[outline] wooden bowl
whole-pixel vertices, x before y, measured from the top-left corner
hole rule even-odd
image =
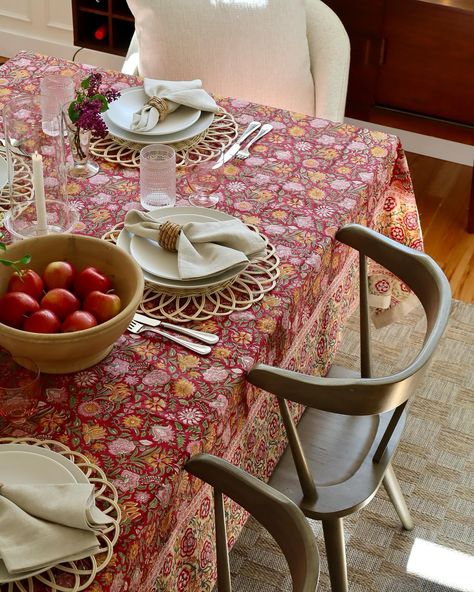
[[[111,350],[115,341],[123,334],[131,320],[142,298],[144,285],[142,270],[128,254],[113,244],[93,237],[69,234],[54,234],[45,236],[29,238],[15,243],[9,246],[6,255],[7,259],[17,259],[27,254],[32,256],[29,266],[41,275],[48,263],[52,261],[66,260],[73,264],[79,271],[88,266],[96,267],[111,278],[115,292],[121,297],[122,309],[115,317],[95,327],[76,332],[52,334],[32,333],[10,327],[0,323],[0,344],[14,356],[28,358],[36,362],[43,373],[67,373],[85,369],[101,361]],[[0,296],[6,292],[12,269],[0,264]]]

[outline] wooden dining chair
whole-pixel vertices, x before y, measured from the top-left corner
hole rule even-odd
[[[121,72],[152,78],[178,80],[200,78],[206,90],[218,95],[234,97],[339,122],[343,121],[346,101],[350,59],[350,45],[349,38],[339,17],[321,0],[279,0],[185,0],[126,0],[135,18],[135,28]]]
[[[407,403],[428,364],[447,324],[451,302],[450,286],[442,270],[428,255],[404,246],[372,230],[356,224],[349,224],[336,233],[337,240],[359,251],[360,283],[360,375],[335,367],[324,377],[311,376],[258,363],[247,373],[249,382],[277,396],[288,439],[289,445],[271,477],[270,484],[293,500],[309,518],[322,521],[332,592],[347,592],[348,588],[343,526],[343,518],[368,504],[382,482],[406,530],[413,529],[413,524],[391,464],[405,421]],[[367,257],[381,264],[405,282],[421,302],[427,321],[424,343],[415,358],[405,369],[390,376],[372,377],[368,302]],[[287,399],[307,406],[297,429],[290,414]]]
[[[188,472],[214,487],[214,497],[218,583],[218,592],[231,592],[231,584],[223,495],[228,496],[246,510],[264,526],[273,537],[283,552],[289,567],[293,585],[292,592],[315,592],[319,576],[319,556],[315,540],[309,525],[300,509],[284,495],[239,468],[220,458],[204,453],[193,457],[184,465]]]

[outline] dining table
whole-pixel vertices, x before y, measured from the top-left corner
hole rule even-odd
[[[123,333],[107,357],[96,365],[71,374],[42,374],[43,397],[33,415],[21,426],[0,419],[0,441],[56,441],[84,455],[90,463],[99,466],[116,489],[121,513],[120,533],[110,562],[86,588],[90,592],[211,591],[216,579],[212,490],[182,469],[189,457],[203,451],[220,456],[267,481],[287,444],[275,397],[248,384],[245,373],[258,361],[310,374],[325,375],[334,359],[345,323],[358,305],[358,255],[335,240],[336,231],[349,222],[365,225],[407,246],[421,250],[423,243],[416,203],[407,163],[400,141],[393,135],[320,119],[235,98],[215,97],[221,110],[231,118],[240,133],[253,120],[272,124],[273,130],[252,147],[249,159],[234,159],[225,164],[216,209],[236,217],[262,233],[273,247],[277,271],[272,286],[244,306],[189,323],[193,328],[218,334],[220,340],[208,356],[200,356],[155,335]],[[139,207],[139,168],[96,157],[101,170],[89,179],[68,178],[67,193],[80,218],[73,232],[111,239],[110,231],[122,223],[128,211]],[[21,51],[0,67],[0,109],[19,93],[38,94],[41,77],[48,73],[74,77],[77,82],[95,68],[58,58]],[[377,327],[393,322],[414,304],[414,297],[399,280],[374,264],[370,266],[372,317]],[[242,509],[226,500],[229,546],[233,545],[248,517]],[[140,78],[102,69],[104,84],[118,91],[144,83]],[[177,169],[177,207],[187,206],[190,192],[183,166]],[[0,195],[0,221],[9,208],[5,187]],[[50,589],[36,580],[34,590]]]

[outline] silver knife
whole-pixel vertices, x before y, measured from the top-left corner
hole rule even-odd
[[[250,135],[260,127],[261,123],[256,121],[252,121],[247,128],[238,139],[237,142],[232,145],[224,154],[223,159],[223,163],[227,162],[235,156],[240,149],[242,144],[248,137]]]
[[[219,339],[217,335],[188,328],[155,319],[139,313],[135,313],[133,319],[141,323],[150,327],[156,327],[161,326],[184,334],[195,338],[203,342],[211,345],[217,343]]]

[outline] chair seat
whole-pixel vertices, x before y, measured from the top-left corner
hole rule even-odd
[[[328,519],[346,516],[366,505],[375,494],[382,481],[386,469],[395,451],[405,423],[404,413],[380,462],[375,464],[372,459],[379,442],[392,416],[392,412],[371,416],[350,416],[331,413],[311,408],[307,408],[298,426],[298,432],[306,457],[310,471],[315,479],[317,491],[317,499],[313,500],[304,499],[301,486],[296,472],[291,450],[288,446],[276,467],[270,480],[270,485],[283,493],[299,506],[307,516],[313,519]]]

